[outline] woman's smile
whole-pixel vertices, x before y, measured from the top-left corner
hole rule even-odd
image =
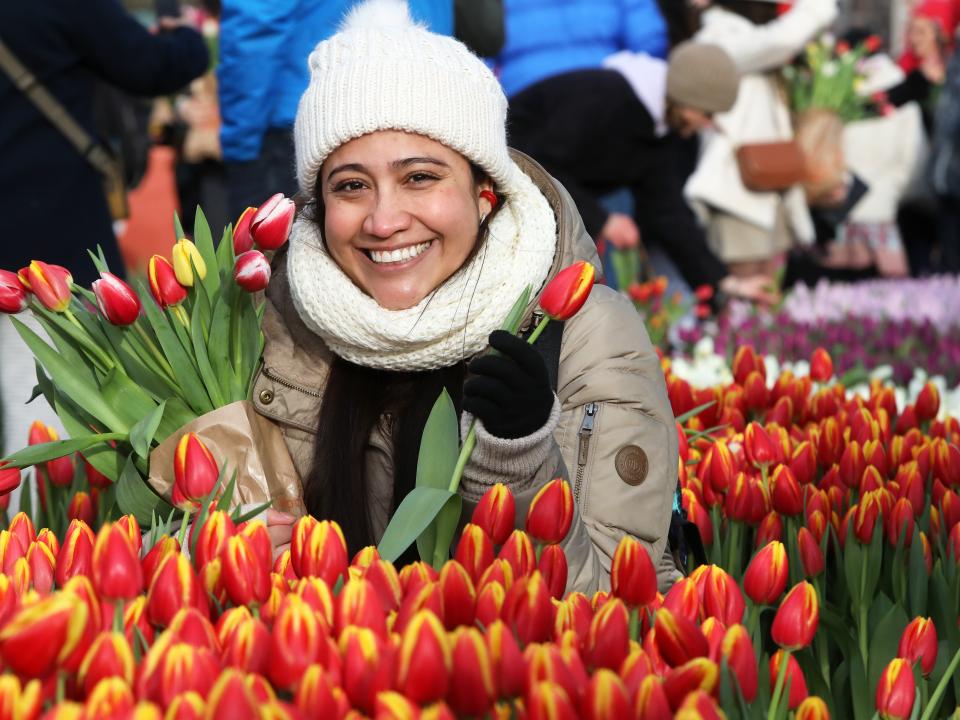
[[[360,249],[368,259],[380,269],[386,271],[392,271],[410,268],[423,258],[436,241],[430,240],[425,242],[388,249]]]

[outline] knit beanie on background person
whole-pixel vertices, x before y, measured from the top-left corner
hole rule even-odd
[[[308,59],[311,80],[299,104],[294,129],[297,175],[300,189],[312,199],[322,163],[333,151],[350,140],[381,130],[398,130],[427,136],[459,153],[489,174],[504,202],[490,222],[484,246],[444,283],[411,309],[387,310],[360,289],[343,272],[328,253],[316,223],[309,217],[310,205],[293,226],[287,265],[291,296],[300,317],[339,356],[362,366],[392,370],[422,371],[448,366],[477,354],[487,346],[489,333],[498,328],[525,286],[537,294],[547,278],[557,248],[556,220],[546,198],[510,158],[506,141],[507,100],[494,74],[460,42],[414,23],[404,0],[366,0],[348,13],[337,34],[319,43]]]
[[[690,107],[709,113],[721,113],[729,111],[735,104],[739,90],[740,76],[732,58],[718,46],[694,42],[686,42],[675,47],[668,58],[667,87],[667,97],[676,104]]]

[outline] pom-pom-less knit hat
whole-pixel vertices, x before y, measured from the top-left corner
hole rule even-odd
[[[401,130],[425,135],[455,150],[487,172],[501,190],[509,194],[514,169],[507,148],[505,128],[507,101],[494,74],[458,40],[433,33],[412,21],[405,0],[369,0],[355,7],[344,20],[338,33],[318,44],[308,59],[311,81],[300,102],[295,122],[295,140],[299,189],[312,196],[320,167],[328,155],[345,142],[378,130]]]

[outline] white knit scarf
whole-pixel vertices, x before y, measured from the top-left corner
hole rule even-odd
[[[288,275],[293,302],[304,323],[324,340],[335,354],[358,365],[385,370],[420,371],[446,367],[476,354],[487,346],[489,334],[500,326],[526,285],[536,294],[546,281],[557,248],[556,221],[550,205],[537,186],[515,165],[506,203],[491,221],[487,240],[472,259],[416,306],[405,310],[386,310],[354,284],[326,251],[316,223],[302,216],[294,223],[288,256]]]

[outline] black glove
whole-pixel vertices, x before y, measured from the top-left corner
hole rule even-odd
[[[552,410],[554,395],[545,363],[535,348],[522,339],[502,330],[492,332],[489,338],[490,346],[501,353],[484,355],[470,362],[469,370],[472,375],[463,386],[463,408],[482,421],[486,429],[494,436],[505,439],[517,439],[534,433],[545,425]]]

